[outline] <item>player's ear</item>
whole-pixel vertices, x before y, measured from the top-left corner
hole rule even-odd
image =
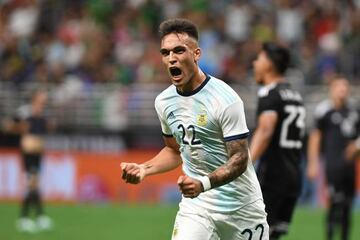
[[[201,56],[201,49],[200,48],[196,48],[194,51],[194,61],[196,64],[199,60]]]

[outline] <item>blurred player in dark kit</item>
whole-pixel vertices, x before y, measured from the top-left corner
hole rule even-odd
[[[320,159],[324,159],[326,181],[328,189],[328,198],[329,202],[326,227],[327,231],[327,239],[332,240],[336,229],[339,225],[341,229],[341,240],[349,239],[352,202],[355,195],[355,159],[360,147],[359,139],[360,125],[360,116],[358,110],[348,101],[350,85],[348,81],[341,77],[336,77],[330,84],[329,94],[330,98],[320,103],[315,110],[315,125],[310,135],[308,149],[308,165],[307,174],[310,180],[315,179],[319,172]]]
[[[279,239],[282,235],[287,233],[289,224],[299,195],[301,190],[301,170],[300,166],[301,158],[301,151],[303,144],[303,138],[305,127],[305,110],[302,97],[298,92],[292,89],[283,76],[289,65],[290,55],[288,49],[274,43],[264,43],[261,51],[253,63],[255,80],[261,87],[258,92],[257,122],[257,126],[250,146],[251,156],[254,161],[259,160],[258,164],[257,173],[263,193],[264,201],[266,206],[267,218],[270,229],[270,239]]]
[[[51,228],[53,224],[50,218],[44,214],[43,205],[39,188],[39,177],[44,149],[44,144],[43,135],[54,125],[49,121],[47,120],[44,114],[44,109],[46,105],[48,97],[46,90],[36,90],[31,97],[31,101],[30,104],[23,105],[17,110],[16,115],[9,125],[8,129],[21,135],[20,145],[23,167],[26,174],[26,192],[22,201],[20,217],[17,222],[17,227],[19,231],[33,233],[40,230],[47,230]],[[31,208],[35,210],[36,222],[30,216],[30,212]]]

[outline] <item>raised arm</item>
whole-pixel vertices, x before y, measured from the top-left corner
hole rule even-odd
[[[146,176],[152,175],[169,171],[174,169],[179,166],[182,162],[179,151],[179,147],[176,141],[173,137],[164,137],[165,147],[153,158],[146,162],[142,164],[133,163],[129,163],[125,162],[121,163],[121,167],[123,172],[122,175],[122,179],[128,183],[136,184],[141,182]]]
[[[250,148],[251,157],[253,161],[254,161],[258,160],[268,147],[270,143],[272,137],[278,120],[278,114],[274,111],[266,111],[262,113],[261,113],[258,119],[258,125],[253,136]]]

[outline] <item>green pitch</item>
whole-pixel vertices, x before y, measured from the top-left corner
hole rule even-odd
[[[43,232],[35,234],[18,233],[15,228],[15,223],[18,213],[18,205],[14,204],[3,204],[0,204],[0,240],[89,240],[140,240],[144,239],[155,240],[170,240],[173,222],[177,210],[177,206],[143,205],[78,205],[50,205],[46,206],[46,211],[54,219],[55,227],[51,232]],[[299,207],[296,212],[293,224],[290,230],[289,236],[282,240],[306,240],[310,239],[319,240],[324,239],[324,214],[323,210]],[[360,212],[358,209],[354,215],[354,219],[352,231],[352,240],[359,239],[354,236],[360,236]]]

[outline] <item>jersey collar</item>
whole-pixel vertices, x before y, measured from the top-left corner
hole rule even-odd
[[[206,78],[201,84],[201,85],[192,91],[188,92],[185,93],[181,92],[176,88],[177,93],[182,96],[191,96],[197,93],[207,84],[210,79],[210,76],[205,73],[206,77]]]
[[[274,82],[273,83],[263,86],[258,90],[258,96],[260,97],[264,97],[268,95],[270,91],[270,90],[274,89],[277,85],[279,83]]]

